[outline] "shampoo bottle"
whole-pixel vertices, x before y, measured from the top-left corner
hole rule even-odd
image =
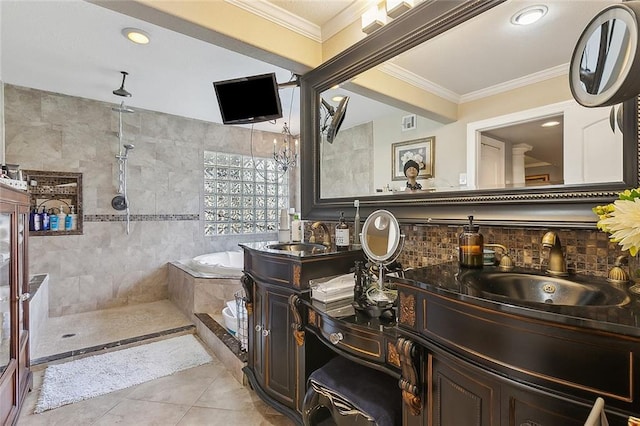
[[[46,231],[48,231],[50,227],[50,223],[49,225],[50,220],[49,215],[44,207],[43,207],[41,215],[40,213],[41,223],[41,230]]]
[[[70,227],[66,229],[71,230],[76,230],[77,228],[77,215],[75,212],[75,206],[71,204],[70,209],[70,213],[68,216],[70,223]]]
[[[63,206],[61,204],[58,215],[58,231],[62,231],[65,230],[65,225],[66,215],[64,212]]]
[[[59,217],[54,212],[52,208],[49,215],[50,225],[50,230],[53,231],[58,231],[59,229]]]
[[[349,250],[349,228],[345,220],[344,216],[344,212],[341,212],[340,220],[335,230],[336,250],[339,251],[344,251]]]

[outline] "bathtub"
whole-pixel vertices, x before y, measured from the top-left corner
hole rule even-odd
[[[205,254],[198,256],[185,263],[198,273],[212,275],[218,278],[238,278],[242,276],[244,264],[243,251],[225,251]]]
[[[222,311],[228,301],[234,301],[236,292],[242,290],[240,279],[243,274],[243,251],[227,251],[201,255],[193,258],[169,263],[168,280],[169,299],[194,321],[196,313],[206,313],[223,324]]]

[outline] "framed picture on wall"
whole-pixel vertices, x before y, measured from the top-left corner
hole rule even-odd
[[[407,161],[412,160],[419,164],[419,168],[418,179],[434,178],[434,154],[435,136],[396,143],[392,143],[392,180],[405,180],[404,170],[404,166]]]

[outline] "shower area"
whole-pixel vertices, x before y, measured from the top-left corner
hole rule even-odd
[[[128,172],[127,168],[128,164],[129,153],[134,149],[134,145],[130,143],[124,143],[123,124],[123,114],[132,114],[136,111],[125,105],[124,100],[118,106],[111,109],[118,113],[118,152],[115,157],[117,161],[118,168],[117,189],[117,193],[113,198],[111,202],[112,207],[116,210],[125,212],[126,228],[126,234],[130,234],[130,201],[127,192],[127,178]],[[132,97],[131,93],[125,89],[125,81],[128,74],[126,71],[121,71],[122,77],[122,83],[120,88],[113,90],[112,94],[123,97]]]

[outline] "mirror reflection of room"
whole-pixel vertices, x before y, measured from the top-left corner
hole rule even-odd
[[[618,182],[622,180],[622,134],[619,121],[612,124],[611,115],[621,115],[619,104],[613,107],[585,108],[573,100],[568,80],[569,61],[580,32],[603,6],[600,2],[586,2],[578,9],[565,2],[553,2],[554,20],[548,15],[530,27],[512,24],[509,18],[523,6],[518,2],[505,2],[441,35],[321,93],[323,100],[338,96],[349,96],[350,104],[340,131],[331,145],[321,142],[320,198],[389,194],[405,190],[405,182],[393,181],[392,144],[432,136],[439,140],[433,164],[437,170],[432,177],[416,179],[422,188],[432,191],[456,191]],[[346,164],[350,159],[340,155],[347,150],[358,153],[359,164]],[[353,177],[354,184],[340,187],[345,175]],[[488,33],[485,28],[502,28],[495,35]],[[407,124],[408,115],[416,118]],[[458,44],[465,39],[464,50]],[[438,61],[427,60],[438,56]]]

